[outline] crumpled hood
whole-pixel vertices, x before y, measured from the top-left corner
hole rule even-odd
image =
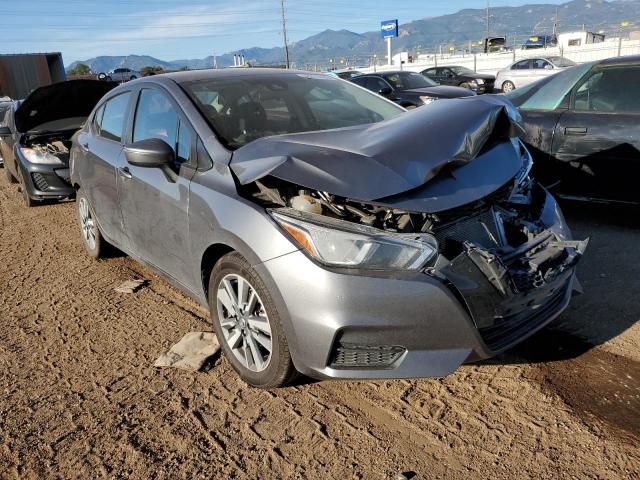
[[[92,80],[71,80],[37,88],[26,97],[15,113],[15,122],[17,130],[22,133],[26,133],[41,125],[58,120],[80,117],[87,117],[102,97],[113,88],[119,84],[115,82],[108,82]]]
[[[501,162],[500,176],[515,175],[522,164],[519,153],[511,144],[510,137],[514,137],[521,118],[516,108],[503,96],[485,95],[479,97],[444,100],[408,112],[385,122],[332,130],[266,137],[253,141],[235,151],[230,162],[230,167],[242,185],[269,175],[309,188],[356,200],[372,201],[406,192],[426,184],[445,169],[455,169],[470,163],[480,154],[486,158],[490,153],[483,150],[495,148],[497,155],[510,157]]]

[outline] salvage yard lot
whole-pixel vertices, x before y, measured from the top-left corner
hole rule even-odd
[[[591,235],[591,244],[577,272],[586,294],[576,298],[558,321],[511,352],[481,364],[464,366],[447,378],[406,381],[356,382],[305,382],[290,388],[266,391],[249,388],[241,382],[223,358],[216,358],[204,374],[152,368],[153,360],[189,331],[210,330],[206,312],[146,269],[124,255],[97,262],[86,257],[77,231],[73,202],[24,209],[16,186],[0,179],[0,478],[193,478],[203,476],[210,478],[392,478],[399,472],[415,472],[418,478],[637,478],[640,474],[640,255],[640,222],[627,221],[624,213],[571,205],[564,210],[577,238]],[[112,290],[127,279],[142,277],[150,283],[132,296]]]

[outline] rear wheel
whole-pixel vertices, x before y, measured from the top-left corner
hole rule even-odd
[[[76,197],[77,215],[84,247],[88,255],[94,258],[99,258],[103,257],[108,246],[101,233],[92,210],[87,199],[82,190],[79,190]]]
[[[222,257],[215,266],[210,278],[209,287],[209,304],[214,328],[225,356],[233,368],[245,382],[255,387],[266,388],[283,386],[289,383],[296,375],[285,334],[277,311],[265,284],[246,259],[235,251]]]
[[[515,89],[515,85],[510,81],[504,81],[502,85],[502,90],[505,94],[506,93],[513,91]]]

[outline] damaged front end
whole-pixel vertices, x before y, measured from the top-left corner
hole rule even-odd
[[[409,190],[364,201],[318,189],[302,186],[287,175],[268,174],[239,183],[240,193],[265,207],[290,238],[314,260],[331,267],[345,267],[354,270],[372,270],[419,271],[439,280],[464,307],[485,345],[481,351],[474,351],[467,360],[471,361],[493,355],[510,347],[546,324],[567,306],[574,284],[574,269],[584,252],[589,240],[573,241],[556,202],[546,190],[530,178],[531,156],[512,130],[506,127],[495,114],[492,126],[473,138],[476,143],[473,157],[462,163],[430,162],[425,181],[416,182]],[[346,251],[348,255],[336,256],[335,251]],[[348,185],[343,185],[342,192],[348,191]]]

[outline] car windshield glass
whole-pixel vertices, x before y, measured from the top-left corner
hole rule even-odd
[[[225,77],[188,82],[182,85],[224,143],[232,149],[238,148],[256,139],[267,136],[332,129],[379,122],[393,118],[403,113],[404,109],[353,84],[323,75],[290,74],[274,76]]]
[[[453,67],[448,67],[457,75],[475,75],[475,73],[471,70],[465,67],[455,66]]]
[[[574,66],[578,65],[574,62],[566,58],[562,57],[549,57],[548,60],[550,61],[555,65],[559,67],[568,67]]]
[[[437,83],[418,73],[408,72],[400,72],[383,76],[395,89],[402,90],[422,88],[437,86]]]
[[[520,89],[515,90],[506,96],[517,106],[524,110],[553,110],[557,108],[568,93],[582,76],[591,69],[594,63],[587,63],[576,67],[572,67],[557,74]]]

